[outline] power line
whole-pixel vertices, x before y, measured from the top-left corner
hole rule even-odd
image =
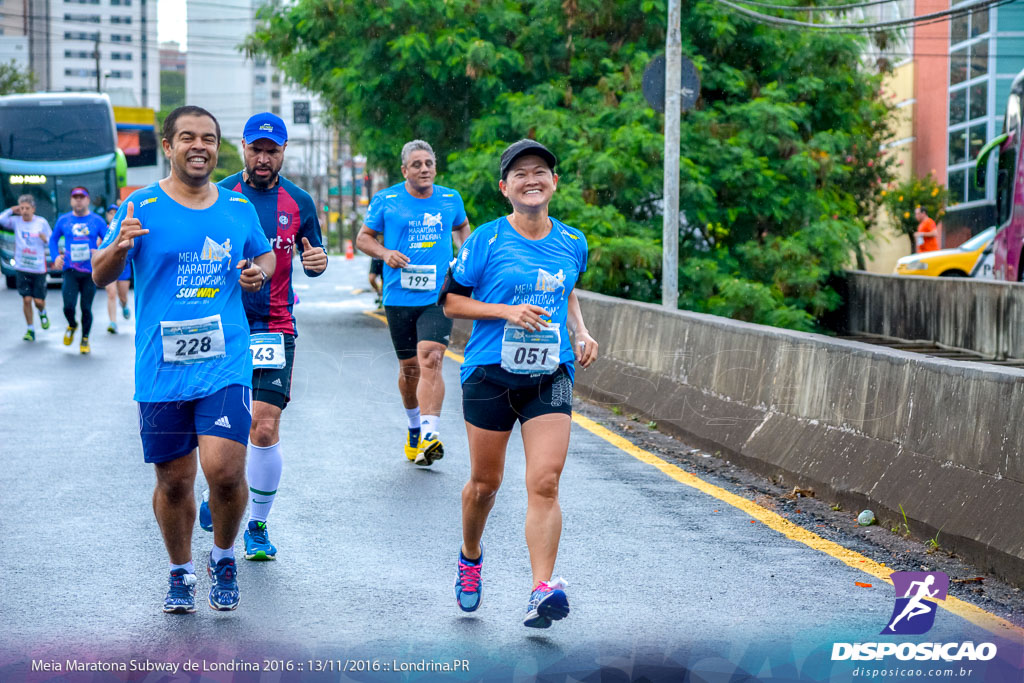
[[[785,11],[818,12],[824,12],[855,9],[886,4],[896,3],[906,1],[904,0],[874,0],[870,2],[840,5],[800,6],[790,6],[758,2],[751,0],[739,0],[745,5],[749,5],[769,9]]]
[[[959,7],[904,19],[875,22],[836,24],[823,24],[789,19],[760,13],[727,0],[715,0],[718,2],[760,23],[775,25],[788,28],[806,28],[844,32],[862,32],[868,30],[890,29],[906,27],[917,24],[922,25],[968,14],[978,10],[1009,4],[1016,0],[984,0],[973,5]]]

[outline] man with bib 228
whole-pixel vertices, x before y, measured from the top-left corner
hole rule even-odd
[[[585,369],[596,359],[598,343],[588,333],[574,288],[587,263],[587,242],[582,232],[548,216],[548,205],[556,189],[555,156],[537,141],[521,140],[508,147],[501,156],[499,189],[512,205],[512,214],[480,226],[463,246],[445,282],[440,296],[447,316],[475,320],[460,373],[472,473],[462,492],[463,543],[458,557],[455,590],[458,606],[466,612],[480,607],[483,551],[481,537],[503,476],[507,444],[514,424],[520,422],[526,462],[527,507],[525,528],[532,572],[532,590],[523,625],[543,629],[570,612],[563,579],[552,579],[563,519],[558,501],[559,481],[568,451],[575,359]]]
[[[172,170],[167,178],[134,192],[120,208],[100,251],[93,257],[93,278],[100,287],[116,280],[130,260],[136,281],[136,352],[135,393],[145,462],[154,463],[156,474],[153,507],[171,563],[170,586],[162,610],[171,613],[194,612],[197,581],[191,555],[191,542],[196,513],[194,486],[198,459],[209,485],[214,534],[207,569],[212,581],[208,602],[214,610],[234,610],[239,601],[234,545],[246,503],[245,456],[251,422],[252,361],[242,291],[257,292],[274,272],[275,258],[252,205],[243,195],[213,185],[209,179],[217,164],[221,130],[213,115],[199,107],[187,106],[174,109],[164,120],[162,145]]]
[[[436,157],[430,145],[420,139],[404,144],[401,154],[401,168],[405,181],[375,194],[367,211],[365,223],[357,237],[357,246],[365,253],[384,262],[383,303],[394,348],[400,364],[399,389],[408,419],[408,433],[405,446],[406,457],[419,465],[428,466],[445,455],[439,433],[439,420],[445,389],[442,374],[442,364],[452,325],[436,301],[443,276],[453,255],[453,244],[459,248],[469,235],[470,229],[461,196],[454,190],[434,184],[436,173]],[[383,235],[383,244],[377,243],[377,235]]]
[[[62,270],[63,309],[68,325],[63,338],[64,346],[71,346],[78,325],[76,321],[76,306],[80,300],[82,327],[80,343],[80,354],[90,354],[89,338],[93,320],[92,309],[96,288],[91,275],[91,254],[99,245],[107,233],[107,223],[103,218],[90,210],[88,190],[82,186],[71,189],[71,211],[58,217],[49,241],[49,248],[55,267]],[[58,256],[59,240],[64,237],[64,252]]]
[[[245,556],[247,560],[275,560],[277,549],[269,540],[267,519],[278,490],[283,467],[283,458],[280,441],[280,418],[289,401],[297,331],[293,310],[295,296],[292,286],[293,259],[296,248],[300,251],[303,270],[308,277],[317,277],[326,270],[328,259],[324,249],[315,205],[310,195],[280,174],[287,145],[287,131],[283,120],[271,113],[260,113],[250,117],[243,129],[244,170],[219,182],[220,186],[242,193],[256,208],[263,229],[274,250],[277,267],[268,284],[257,292],[243,292],[243,299],[251,333],[250,346],[253,356],[253,419],[249,437],[247,476],[250,494],[250,517],[244,534]],[[212,530],[208,504],[204,499],[200,509],[200,523],[208,532]]]

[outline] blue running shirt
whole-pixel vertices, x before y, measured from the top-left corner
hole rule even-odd
[[[59,238],[64,237],[64,270],[74,270],[78,272],[91,273],[91,252],[106,237],[107,225],[103,218],[92,212],[80,217],[71,212],[60,215],[55,224],[49,242],[50,260],[55,261],[59,254]]]
[[[183,401],[208,396],[233,383],[251,387],[252,363],[249,348],[249,329],[242,301],[237,263],[244,258],[254,258],[271,250],[252,204],[240,194],[221,188],[216,203],[205,210],[190,209],[172,200],[157,183],[136,191],[121,205],[102,246],[106,247],[116,239],[129,202],[134,203],[134,215],[150,233],[137,238],[127,257],[136,274],[136,346],[135,400],[141,402]]]
[[[395,269],[384,263],[383,288],[383,302],[385,306],[422,306],[435,304],[453,253],[452,228],[466,222],[466,214],[462,198],[457,191],[435,184],[432,195],[425,199],[413,197],[402,182],[375,194],[367,211],[364,225],[378,233],[383,233],[383,243],[386,248],[399,251],[409,257],[411,266],[434,267],[434,283],[431,289],[405,289],[402,284],[402,269]]]
[[[586,270],[588,250],[587,241],[582,232],[551,217],[552,228],[548,235],[538,240],[527,240],[511,226],[506,216],[477,228],[462,246],[452,271],[456,283],[473,289],[473,299],[486,303],[498,303],[510,305],[533,304],[551,312],[551,323],[558,325],[560,332],[559,361],[574,380],[574,355],[566,323],[569,297],[580,275]],[[500,364],[505,320],[475,320],[459,378],[464,383],[477,366]]]

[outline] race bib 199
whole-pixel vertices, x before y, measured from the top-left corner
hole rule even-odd
[[[436,265],[409,265],[401,270],[401,287],[404,289],[418,291],[432,291],[436,289]]]
[[[250,336],[250,350],[252,354],[254,369],[280,369],[285,367],[286,359],[283,335],[279,333],[257,333]]]
[[[71,261],[78,263],[88,261],[90,260],[91,252],[89,245],[81,243],[72,243],[70,246],[70,255]]]
[[[555,371],[559,365],[560,329],[557,325],[537,331],[530,331],[507,322],[503,334],[501,353],[501,367],[506,371],[517,374],[549,374]]]
[[[181,321],[160,321],[164,363],[187,364],[207,361],[226,355],[226,344],[220,314],[198,319]]]

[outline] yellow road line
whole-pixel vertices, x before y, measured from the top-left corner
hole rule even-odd
[[[642,462],[654,467],[670,478],[743,511],[772,529],[791,539],[839,560],[851,567],[890,584],[892,570],[856,552],[824,538],[751,501],[705,481],[635,445],[626,439],[574,411],[572,418],[575,423]],[[981,608],[948,595],[945,601],[935,601],[940,607],[995,635],[1010,638],[1024,638],[1024,629]],[[464,362],[464,357],[449,350],[445,355],[459,363]],[[385,316],[368,311],[363,312],[387,324]]]
[[[851,567],[891,584],[890,576],[892,570],[858,553],[826,539],[749,500],[709,483],[690,473],[638,447],[624,438],[574,411],[572,420],[580,426],[639,460],[654,467],[673,479],[743,511],[772,529],[791,539],[837,559]],[[945,601],[936,601],[939,606],[964,619],[996,635],[1011,638],[1024,637],[1024,629],[978,607],[948,595]]]

